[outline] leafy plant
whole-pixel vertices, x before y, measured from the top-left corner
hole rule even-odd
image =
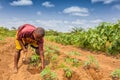
[[[50,60],[52,56],[55,51],[51,49],[49,45],[45,45],[45,54],[44,52],[45,56],[45,59]]]
[[[66,57],[65,60],[66,63],[72,63],[72,58],[68,57]]]
[[[98,61],[94,58],[95,57],[91,55],[89,56],[88,57],[88,61],[85,61],[84,63],[84,67],[91,68],[89,67],[93,67],[98,68],[99,66]]]
[[[34,66],[40,66],[40,59],[38,55],[37,54],[33,54],[31,58],[30,64]]]
[[[72,65],[76,67],[80,66],[80,63],[78,59],[73,58],[72,62],[73,60],[73,64]]]
[[[117,69],[111,73],[111,75],[113,78],[117,78],[120,79],[120,69]]]
[[[73,58],[67,57],[66,59],[65,57],[65,62],[72,65],[73,66],[78,67],[80,64],[79,60],[75,58]]]
[[[51,59],[50,60],[51,64],[52,62],[52,69],[56,69],[58,66],[57,62],[58,63],[59,62],[58,55],[57,54],[53,54]]]
[[[49,66],[46,66],[45,68],[40,74],[43,80],[58,80],[57,75],[56,73],[51,70]]]
[[[0,40],[3,40],[7,37],[14,37],[16,32],[16,30],[9,30],[9,29],[4,27],[0,27]]]
[[[59,68],[65,68],[66,67],[65,62],[63,62],[59,64],[58,67]]]
[[[80,56],[82,55],[78,52],[74,51],[67,53],[72,56],[73,55]]]
[[[58,57],[59,53],[59,47],[56,46],[52,47],[50,46],[52,45],[45,45],[45,58],[48,60],[52,60]],[[53,57],[53,55],[54,55],[54,56]]]
[[[119,19],[117,23],[111,23],[103,22],[99,24],[99,25],[94,28],[90,28],[87,30],[83,30],[82,28],[76,27],[72,29],[74,30],[68,33],[61,33],[57,36],[55,36],[54,41],[55,41],[62,44],[67,45],[73,45],[77,47],[85,48],[90,50],[99,51],[103,51],[110,55],[112,54],[113,55],[120,53],[120,45],[119,47],[120,43],[120,22]],[[110,43],[111,44],[106,46],[107,42],[108,42]]]
[[[64,69],[65,75],[67,78],[71,78],[72,76],[73,71],[68,67],[65,67]]]

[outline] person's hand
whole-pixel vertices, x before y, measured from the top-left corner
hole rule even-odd
[[[41,67],[42,71],[45,67],[43,64]]]
[[[26,56],[27,52],[26,54],[27,50],[26,48],[23,48],[24,55],[22,59],[22,61],[24,64],[26,60]]]
[[[23,51],[24,53],[28,51],[27,50],[26,48],[23,48]]]

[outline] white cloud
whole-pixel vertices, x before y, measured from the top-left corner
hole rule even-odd
[[[74,27],[74,26],[78,27],[82,27],[84,29],[93,28],[102,22],[104,21],[101,19],[97,19],[89,20],[81,19],[77,19],[69,23],[70,24]]]
[[[81,25],[86,24],[86,22],[88,21],[84,20],[77,19],[77,20],[70,22],[73,24],[77,25]]]
[[[92,3],[95,3],[103,1],[104,0],[91,0]]]
[[[95,19],[97,20],[92,20],[89,22],[94,23],[100,23],[104,21],[100,19]]]
[[[117,0],[107,0],[103,2],[105,3],[103,4],[108,4],[113,2]]]
[[[75,16],[88,16],[89,14],[88,9],[86,8],[82,8],[77,6],[74,6],[66,8],[63,10],[63,14],[64,13]]]
[[[8,27],[6,28],[16,27],[17,28],[22,25],[27,23],[30,24],[31,24],[37,27],[38,26],[40,26],[46,29],[47,30],[51,29],[63,32],[65,32],[72,31],[70,30],[74,27],[81,27],[85,29],[92,28],[93,28],[99,24],[102,20],[100,19],[88,20],[82,19],[68,20],[62,20],[54,19],[50,20],[52,19],[48,20],[44,20],[40,19],[38,20],[32,19],[34,20],[30,19],[32,20],[26,18],[22,18],[12,17],[14,18],[6,19],[0,19],[0,25],[3,26]]]
[[[41,15],[42,13],[43,12],[39,11],[38,10],[37,15]]]
[[[119,0],[91,0],[92,3],[103,2],[105,4],[110,4],[110,3],[118,1]]]
[[[50,2],[46,1],[47,2],[43,2],[42,5],[42,6],[49,7],[55,7],[55,5]]]
[[[54,27],[59,25],[57,24],[62,24],[64,22],[61,20],[36,20],[36,22],[44,26],[50,27]]]
[[[86,8],[81,8],[77,6],[74,6],[64,9],[63,13],[64,11],[64,13],[68,13],[81,12],[88,12],[88,9]]]
[[[14,0],[11,4],[10,2],[10,5],[15,6],[25,6],[32,5],[33,4],[32,0],[19,0],[15,1]]]
[[[51,29],[64,32],[71,31],[72,28],[75,27],[81,27],[85,29],[87,29],[91,27],[93,27],[99,24],[100,19],[92,20],[85,20],[81,19],[83,20],[79,19],[75,19],[77,20],[68,21],[70,20],[36,20],[36,22],[35,20],[36,24],[43,26],[47,29]]]
[[[35,23],[43,27],[47,30],[51,29],[64,32],[68,31],[70,28],[71,27],[72,27],[69,23],[69,21],[57,20],[38,20],[34,21],[37,22]]]
[[[89,16],[89,14],[83,13],[85,14],[81,13],[72,13],[69,15],[78,16]]]
[[[33,20],[29,20],[25,18],[12,17],[9,19],[4,19],[0,20],[0,25],[6,27],[10,29],[13,27],[16,27],[17,28],[22,25],[27,23],[35,25],[33,24],[35,24]],[[6,24],[6,22],[7,22],[7,23]]]
[[[114,5],[113,8],[120,10],[120,4],[118,5]]]

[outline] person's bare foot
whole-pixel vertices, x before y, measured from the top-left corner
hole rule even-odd
[[[16,68],[14,68],[13,72],[15,75],[18,71],[18,69]]]

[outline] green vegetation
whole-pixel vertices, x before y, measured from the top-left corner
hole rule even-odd
[[[120,53],[120,45],[119,47],[120,43],[120,21],[119,19],[117,23],[108,23],[104,22],[98,25],[97,27],[88,29],[89,30],[85,30],[79,27],[75,27],[71,32],[67,33],[58,32],[53,30],[50,30],[46,31],[46,36],[44,37],[48,40],[54,41],[65,45],[72,45],[78,47],[84,48],[95,51],[102,51],[107,53],[107,55],[115,55]],[[10,30],[4,27],[0,27],[0,40],[2,40],[7,37],[14,37],[15,35],[16,30],[13,26],[12,30]]]
[[[15,36],[16,30],[10,30],[4,27],[0,27],[0,40],[4,40],[6,37],[14,37]]]
[[[59,64],[58,67],[59,68],[65,68],[66,67],[65,62],[63,62]]]
[[[78,59],[74,58],[66,57],[65,60],[66,63],[73,66],[78,67],[80,66],[80,61]]]
[[[67,78],[71,78],[72,76],[73,71],[68,67],[66,67],[62,70],[64,70],[65,75]]]
[[[61,34],[61,32],[58,32],[54,30],[49,29],[51,30],[47,30],[45,34],[46,41],[47,40],[54,41],[57,36]]]
[[[93,67],[97,69],[98,69],[99,66],[98,61],[93,57],[95,56],[90,55],[89,57],[88,55],[88,60],[84,62],[84,67],[90,69],[88,68]]]
[[[72,45],[78,47],[84,48],[95,51],[102,51],[107,53],[107,55],[115,55],[120,53],[120,45],[119,47],[120,43],[120,20],[116,23],[108,23],[104,22],[98,25],[97,27],[88,29],[89,30],[85,30],[81,28],[76,27],[74,28],[73,29],[71,32],[67,33],[59,33],[59,35],[58,35],[53,38],[53,35],[52,37],[52,41],[54,41],[60,43],[64,45]]]
[[[78,52],[74,51],[70,52],[69,51],[68,55],[73,56],[73,55],[76,56],[80,56],[82,55]]]
[[[46,36],[52,36],[50,35],[57,36],[61,33],[54,30],[49,29],[51,30],[46,31],[45,35],[46,33]]]
[[[41,66],[40,59],[39,55],[35,54],[33,54],[31,58],[30,64],[33,66],[37,66],[40,67]]]
[[[111,75],[113,78],[117,78],[120,79],[120,69],[117,69],[111,73]]]
[[[59,55],[59,48],[57,46],[51,47],[51,45],[46,45],[45,43],[45,51],[44,55],[45,53],[45,58],[46,62],[51,64],[52,69],[54,69],[58,68],[59,57],[58,59]]]
[[[45,59],[49,60],[53,60],[52,61],[56,59],[57,59],[57,58],[59,54],[59,48],[57,46],[51,47],[51,45],[45,45],[45,54],[44,52],[45,56]]]
[[[46,66],[44,70],[42,70],[42,72],[40,74],[42,78],[42,80],[58,80],[57,75],[56,73],[51,70],[49,66]]]

